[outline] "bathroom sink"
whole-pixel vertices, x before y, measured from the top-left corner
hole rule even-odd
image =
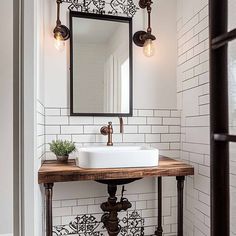
[[[154,148],[138,146],[111,146],[113,147],[105,146],[100,147],[90,147],[80,148],[78,153],[78,157],[76,160],[77,166],[84,168],[126,168],[147,167],[151,167],[158,166],[159,158],[159,150]]]

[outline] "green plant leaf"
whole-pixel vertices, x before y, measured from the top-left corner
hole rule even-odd
[[[57,156],[67,156],[71,153],[77,150],[76,149],[76,148],[74,143],[66,140],[62,141],[64,140],[53,140],[52,143],[49,143],[50,147],[50,151],[54,153]]]

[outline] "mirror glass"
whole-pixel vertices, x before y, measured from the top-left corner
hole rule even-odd
[[[87,13],[71,12],[70,22],[71,38],[71,115],[115,116],[132,116],[132,18],[121,17],[91,14]]]

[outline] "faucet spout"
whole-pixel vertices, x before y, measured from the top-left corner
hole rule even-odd
[[[119,117],[120,125],[120,133],[124,133],[124,125],[123,118],[121,117]]]

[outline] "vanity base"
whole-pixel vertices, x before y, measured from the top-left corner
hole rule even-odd
[[[180,161],[164,157],[160,157],[160,163],[158,167],[154,168],[132,168],[124,170],[122,169],[102,170],[104,169],[96,170],[82,169],[77,167],[75,164],[75,160],[70,161],[67,163],[59,163],[56,161],[45,161],[39,171],[39,183],[44,185],[45,190],[46,224],[46,236],[53,236],[52,207],[52,203],[53,183],[58,182],[64,182],[86,180],[94,180],[104,184],[111,185],[108,188],[109,196],[108,200],[103,206],[105,212],[102,218],[102,221],[109,230],[109,234],[114,236],[118,235],[120,230],[119,225],[118,213],[120,208],[121,209],[129,208],[129,204],[128,200],[124,198],[117,202],[117,198],[115,196],[117,188],[117,185],[130,183],[138,179],[146,177],[158,177],[158,223],[155,235],[159,236],[163,236],[162,219],[162,177],[169,176],[176,176],[178,195],[177,194],[178,204],[177,208],[178,216],[178,222],[177,236],[183,236],[183,193],[185,176],[194,174],[194,170],[192,166],[186,164]],[[125,175],[131,179],[118,180]],[[113,208],[114,206],[119,209],[116,211]],[[102,178],[104,180],[98,180]],[[112,178],[116,180],[111,180]]]

